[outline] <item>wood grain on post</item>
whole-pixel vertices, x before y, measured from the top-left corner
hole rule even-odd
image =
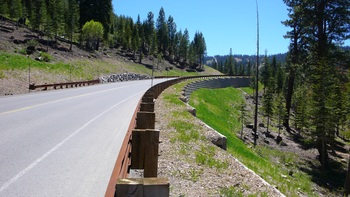
[[[126,197],[124,196],[133,197],[142,197],[144,196],[143,181],[142,179],[133,179],[129,178],[127,179],[119,179],[117,180],[115,196],[118,197]]]
[[[118,179],[116,186],[116,197],[123,197],[127,196],[134,197],[169,197],[170,190],[169,189],[169,183],[168,179],[164,178],[129,178],[127,179]]]
[[[132,132],[132,140],[131,159],[131,169],[144,169],[145,150],[145,136],[146,130],[144,129],[134,129]]]
[[[157,130],[146,129],[145,140],[145,146],[144,173],[144,177],[157,177],[158,163],[158,159],[159,139],[159,131]]]
[[[144,183],[143,189],[144,191],[144,197],[156,197],[154,196],[161,197],[169,197],[170,190],[169,189],[169,183],[168,179],[164,178],[145,178],[143,179]]]
[[[153,112],[147,112],[141,111],[137,113],[136,129],[155,129],[155,113]]]
[[[148,103],[144,102],[141,103],[140,111],[153,112],[154,112],[154,103],[152,102]]]

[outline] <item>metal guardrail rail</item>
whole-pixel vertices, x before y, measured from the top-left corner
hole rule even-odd
[[[42,90],[46,90],[51,87],[54,89],[60,88],[60,89],[72,87],[78,87],[92,85],[100,83],[100,80],[96,79],[98,80],[93,80],[77,82],[58,83],[52,84],[44,84],[40,85],[30,84],[29,86],[29,90],[34,90],[40,88],[45,88]]]

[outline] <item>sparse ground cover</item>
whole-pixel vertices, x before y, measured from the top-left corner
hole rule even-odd
[[[160,145],[158,167],[158,177],[167,177],[170,181],[170,196],[237,196],[241,195],[246,196],[280,196],[280,193],[242,165],[231,155],[227,152],[214,145],[206,138],[215,131],[207,127],[199,119],[193,116],[187,111],[188,106],[179,99],[182,89],[188,81],[169,88],[162,93],[156,102],[156,128],[161,131],[160,138],[161,142]]]

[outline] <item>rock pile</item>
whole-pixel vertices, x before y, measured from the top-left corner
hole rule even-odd
[[[99,78],[100,82],[102,83],[115,82],[130,81],[139,80],[150,79],[152,78],[148,75],[144,75],[132,73],[124,73],[122,74],[113,74],[109,76],[103,76]]]

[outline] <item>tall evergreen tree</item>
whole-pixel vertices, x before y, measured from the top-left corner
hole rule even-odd
[[[346,0],[321,0],[316,2],[310,3],[306,6],[305,13],[306,20],[308,23],[309,30],[306,37],[311,41],[310,48],[312,51],[311,55],[312,61],[311,60],[313,98],[313,114],[314,118],[313,122],[316,127],[314,134],[316,139],[316,146],[320,155],[320,162],[325,170],[328,166],[328,161],[327,142],[330,142],[334,140],[334,136],[332,133],[337,125],[330,121],[334,114],[334,110],[328,110],[332,102],[330,98],[335,84],[335,75],[331,74],[335,72],[334,66],[334,62],[331,62],[331,49],[334,42],[340,42],[350,37],[350,1]],[[311,15],[308,13],[314,13]]]
[[[157,33],[158,43],[158,48],[165,56],[168,49],[168,39],[169,41],[168,32],[168,27],[166,21],[165,11],[164,10],[162,6],[161,9],[160,9],[156,24]]]
[[[174,60],[175,47],[176,31],[177,33],[176,27],[177,29],[176,24],[173,17],[171,16],[169,16],[167,22],[168,32],[169,44],[168,48],[169,52],[169,60],[172,61]]]
[[[48,14],[46,22],[46,29],[55,34],[57,35],[64,29],[60,27],[62,27],[64,22],[64,16],[63,5],[64,1],[60,0],[49,0],[47,3],[47,14]]]
[[[198,61],[200,68],[202,68],[202,60],[206,51],[206,44],[205,39],[202,33],[200,32],[196,32],[194,36],[193,43],[194,54],[196,57]]]
[[[16,19],[22,17],[22,5],[21,0],[13,0],[9,1],[9,12],[10,18]]]
[[[132,43],[131,47],[132,45],[133,55],[135,59],[136,57],[136,51],[139,50],[139,49],[141,45],[139,35],[138,25],[136,25],[138,24],[134,25],[133,29],[132,38]]]
[[[69,35],[70,42],[70,46],[69,50],[72,51],[72,47],[73,39],[74,32],[77,32],[79,28],[79,6],[76,0],[68,0],[67,4],[65,6],[64,4],[65,16],[65,20],[64,18],[65,24],[65,32],[68,36]]]
[[[9,5],[8,7],[8,2],[5,0],[1,3],[0,4],[0,10],[1,20],[3,20],[3,17],[8,14],[8,9]]]
[[[247,75],[250,76],[252,72],[252,69],[251,62],[252,61],[248,60],[247,71]]]
[[[285,72],[283,68],[282,67],[281,63],[277,63],[277,70],[275,79],[276,83],[275,88],[276,86],[276,93],[278,94],[282,93],[284,89],[285,77]],[[286,116],[286,113],[285,114]],[[283,119],[284,121],[284,118]]]
[[[233,76],[234,74],[234,69],[233,67],[235,66],[233,60],[232,49],[231,47],[230,52],[229,59],[227,65],[228,69],[229,67],[228,74],[228,75]]]
[[[189,37],[189,33],[187,29],[187,27],[184,31],[183,36],[181,38],[179,48],[179,55],[183,60],[183,65],[186,65],[187,64],[189,48],[189,42],[190,44]]]
[[[269,130],[270,120],[274,113],[273,95],[273,89],[271,88],[273,81],[271,77],[268,81],[267,87],[265,92],[264,93],[262,101],[263,106],[262,108],[264,113],[267,118],[267,133],[269,133]]]
[[[303,0],[284,0],[284,3],[288,6],[288,10],[289,14],[288,15],[290,19],[283,22],[282,23],[286,26],[290,27],[292,30],[286,33],[285,38],[291,39],[290,47],[289,66],[287,78],[288,82],[287,83],[286,106],[286,116],[284,120],[284,125],[289,132],[290,128],[289,123],[290,111],[292,102],[292,98],[294,90],[294,85],[298,66],[302,63],[303,55],[306,50],[307,44],[307,40],[303,37],[306,33],[307,29],[305,22],[302,16],[303,16],[304,4]]]
[[[46,1],[42,0],[33,0],[32,2],[32,6],[30,23],[34,30],[40,30],[41,27],[44,22],[46,21],[47,17],[47,10]]]
[[[151,12],[149,12],[147,16],[147,20],[143,22],[145,38],[145,43],[147,47],[146,51],[147,50],[149,52],[152,40],[153,40],[153,35],[155,30],[154,29],[155,22],[154,21],[154,14]]]
[[[273,86],[274,84],[273,82],[269,83],[270,81],[271,78],[272,80],[271,68],[268,60],[267,53],[265,53],[264,62],[264,63],[261,69],[261,78],[260,76],[261,82],[264,86],[264,93],[266,90],[266,88],[270,88],[273,92],[273,87],[269,87],[269,86]]]
[[[294,105],[296,106],[295,113],[295,118],[296,128],[299,132],[299,135],[300,137],[304,130],[304,128],[307,128],[309,124],[309,120],[308,122],[310,116],[309,113],[309,103],[310,105],[309,99],[310,101],[309,96],[307,89],[308,89],[306,84],[303,84],[296,89],[295,94],[293,101]]]

